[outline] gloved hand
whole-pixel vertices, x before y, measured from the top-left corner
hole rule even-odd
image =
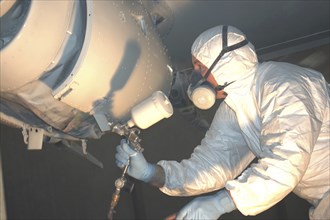
[[[176,216],[176,220],[188,219],[190,220],[194,219],[199,220],[205,219],[204,220],[218,219],[222,214],[230,212],[236,209],[236,207],[231,198],[228,194],[226,190],[222,190],[217,193],[211,196],[207,196],[199,197],[193,200],[185,206],[179,212]]]
[[[127,174],[133,177],[142,181],[147,182],[151,179],[155,172],[155,165],[148,163],[145,158],[141,152],[137,152],[130,147],[127,143],[125,139],[123,139],[122,141],[121,139],[121,144],[116,147],[117,152],[115,156],[116,160],[116,165],[120,168],[124,168],[129,162],[129,167],[127,171]]]

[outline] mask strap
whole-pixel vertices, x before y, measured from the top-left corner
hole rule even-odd
[[[219,91],[224,89],[224,88],[228,86],[234,82],[236,81],[233,81],[229,83],[225,83],[224,85],[219,85],[213,89],[216,91]]]
[[[224,25],[222,29],[222,50],[226,48],[227,48],[228,44],[228,26],[226,25]]]
[[[219,61],[225,53],[235,50],[248,44],[248,40],[246,39],[236,44],[232,45],[228,47],[228,27],[229,26],[225,25],[222,30],[222,49],[220,53],[216,59],[214,61],[206,73],[203,78],[206,80],[208,80],[207,79],[211,73],[211,72],[215,66]],[[228,84],[226,85],[228,85],[232,83],[232,82]]]

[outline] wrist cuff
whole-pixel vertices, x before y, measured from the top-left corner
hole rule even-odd
[[[236,207],[232,199],[228,193],[227,190],[221,190],[219,194],[220,198],[220,205],[222,206],[226,213],[228,213],[236,209]]]
[[[141,178],[142,181],[148,183],[152,180],[154,175],[155,175],[156,170],[156,166],[153,164],[148,163],[147,170],[146,168],[145,174],[143,178]]]

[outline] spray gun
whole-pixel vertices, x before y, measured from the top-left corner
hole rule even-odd
[[[131,119],[127,123],[123,125],[119,123],[113,123],[109,122],[110,131],[126,137],[128,143],[131,148],[137,152],[142,152],[143,150],[140,144],[141,140],[138,135],[140,134],[140,130],[133,126],[136,126],[142,129],[145,129],[165,118],[169,118],[173,113],[173,108],[169,100],[165,94],[160,91],[156,91],[148,98],[136,106],[131,110]],[[108,218],[112,220],[115,212],[115,208],[118,203],[120,196],[121,189],[124,187],[127,182],[126,175],[129,165],[129,160],[127,164],[124,168],[121,176],[115,181],[115,185],[116,189],[112,196]]]
[[[129,129],[127,125],[125,125],[115,124],[112,129],[112,131],[122,136],[125,136],[130,147],[132,147],[135,151],[140,152],[144,151],[140,144],[141,139],[138,136],[139,132],[140,133],[139,129],[135,128]],[[126,164],[120,177],[116,179],[114,184],[116,189],[112,196],[112,198],[108,215],[108,220],[112,220],[115,212],[115,208],[117,205],[119,201],[121,189],[125,187],[127,184],[126,174],[130,163],[129,160],[127,164]],[[133,184],[130,188],[130,192],[133,188]]]

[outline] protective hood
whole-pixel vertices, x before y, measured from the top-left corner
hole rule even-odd
[[[237,81],[240,79],[246,78],[255,68],[258,62],[256,53],[253,45],[250,42],[244,46],[234,50],[225,53],[214,67],[211,74],[212,74],[219,85],[224,85],[231,82]],[[224,27],[220,25],[207,30],[200,34],[194,42],[191,49],[191,54],[201,62],[207,67],[209,68],[218,56],[222,50],[223,40],[222,32]],[[229,47],[235,44],[237,44],[246,39],[246,37],[241,31],[236,28],[232,26],[228,26],[227,41],[227,46]]]

